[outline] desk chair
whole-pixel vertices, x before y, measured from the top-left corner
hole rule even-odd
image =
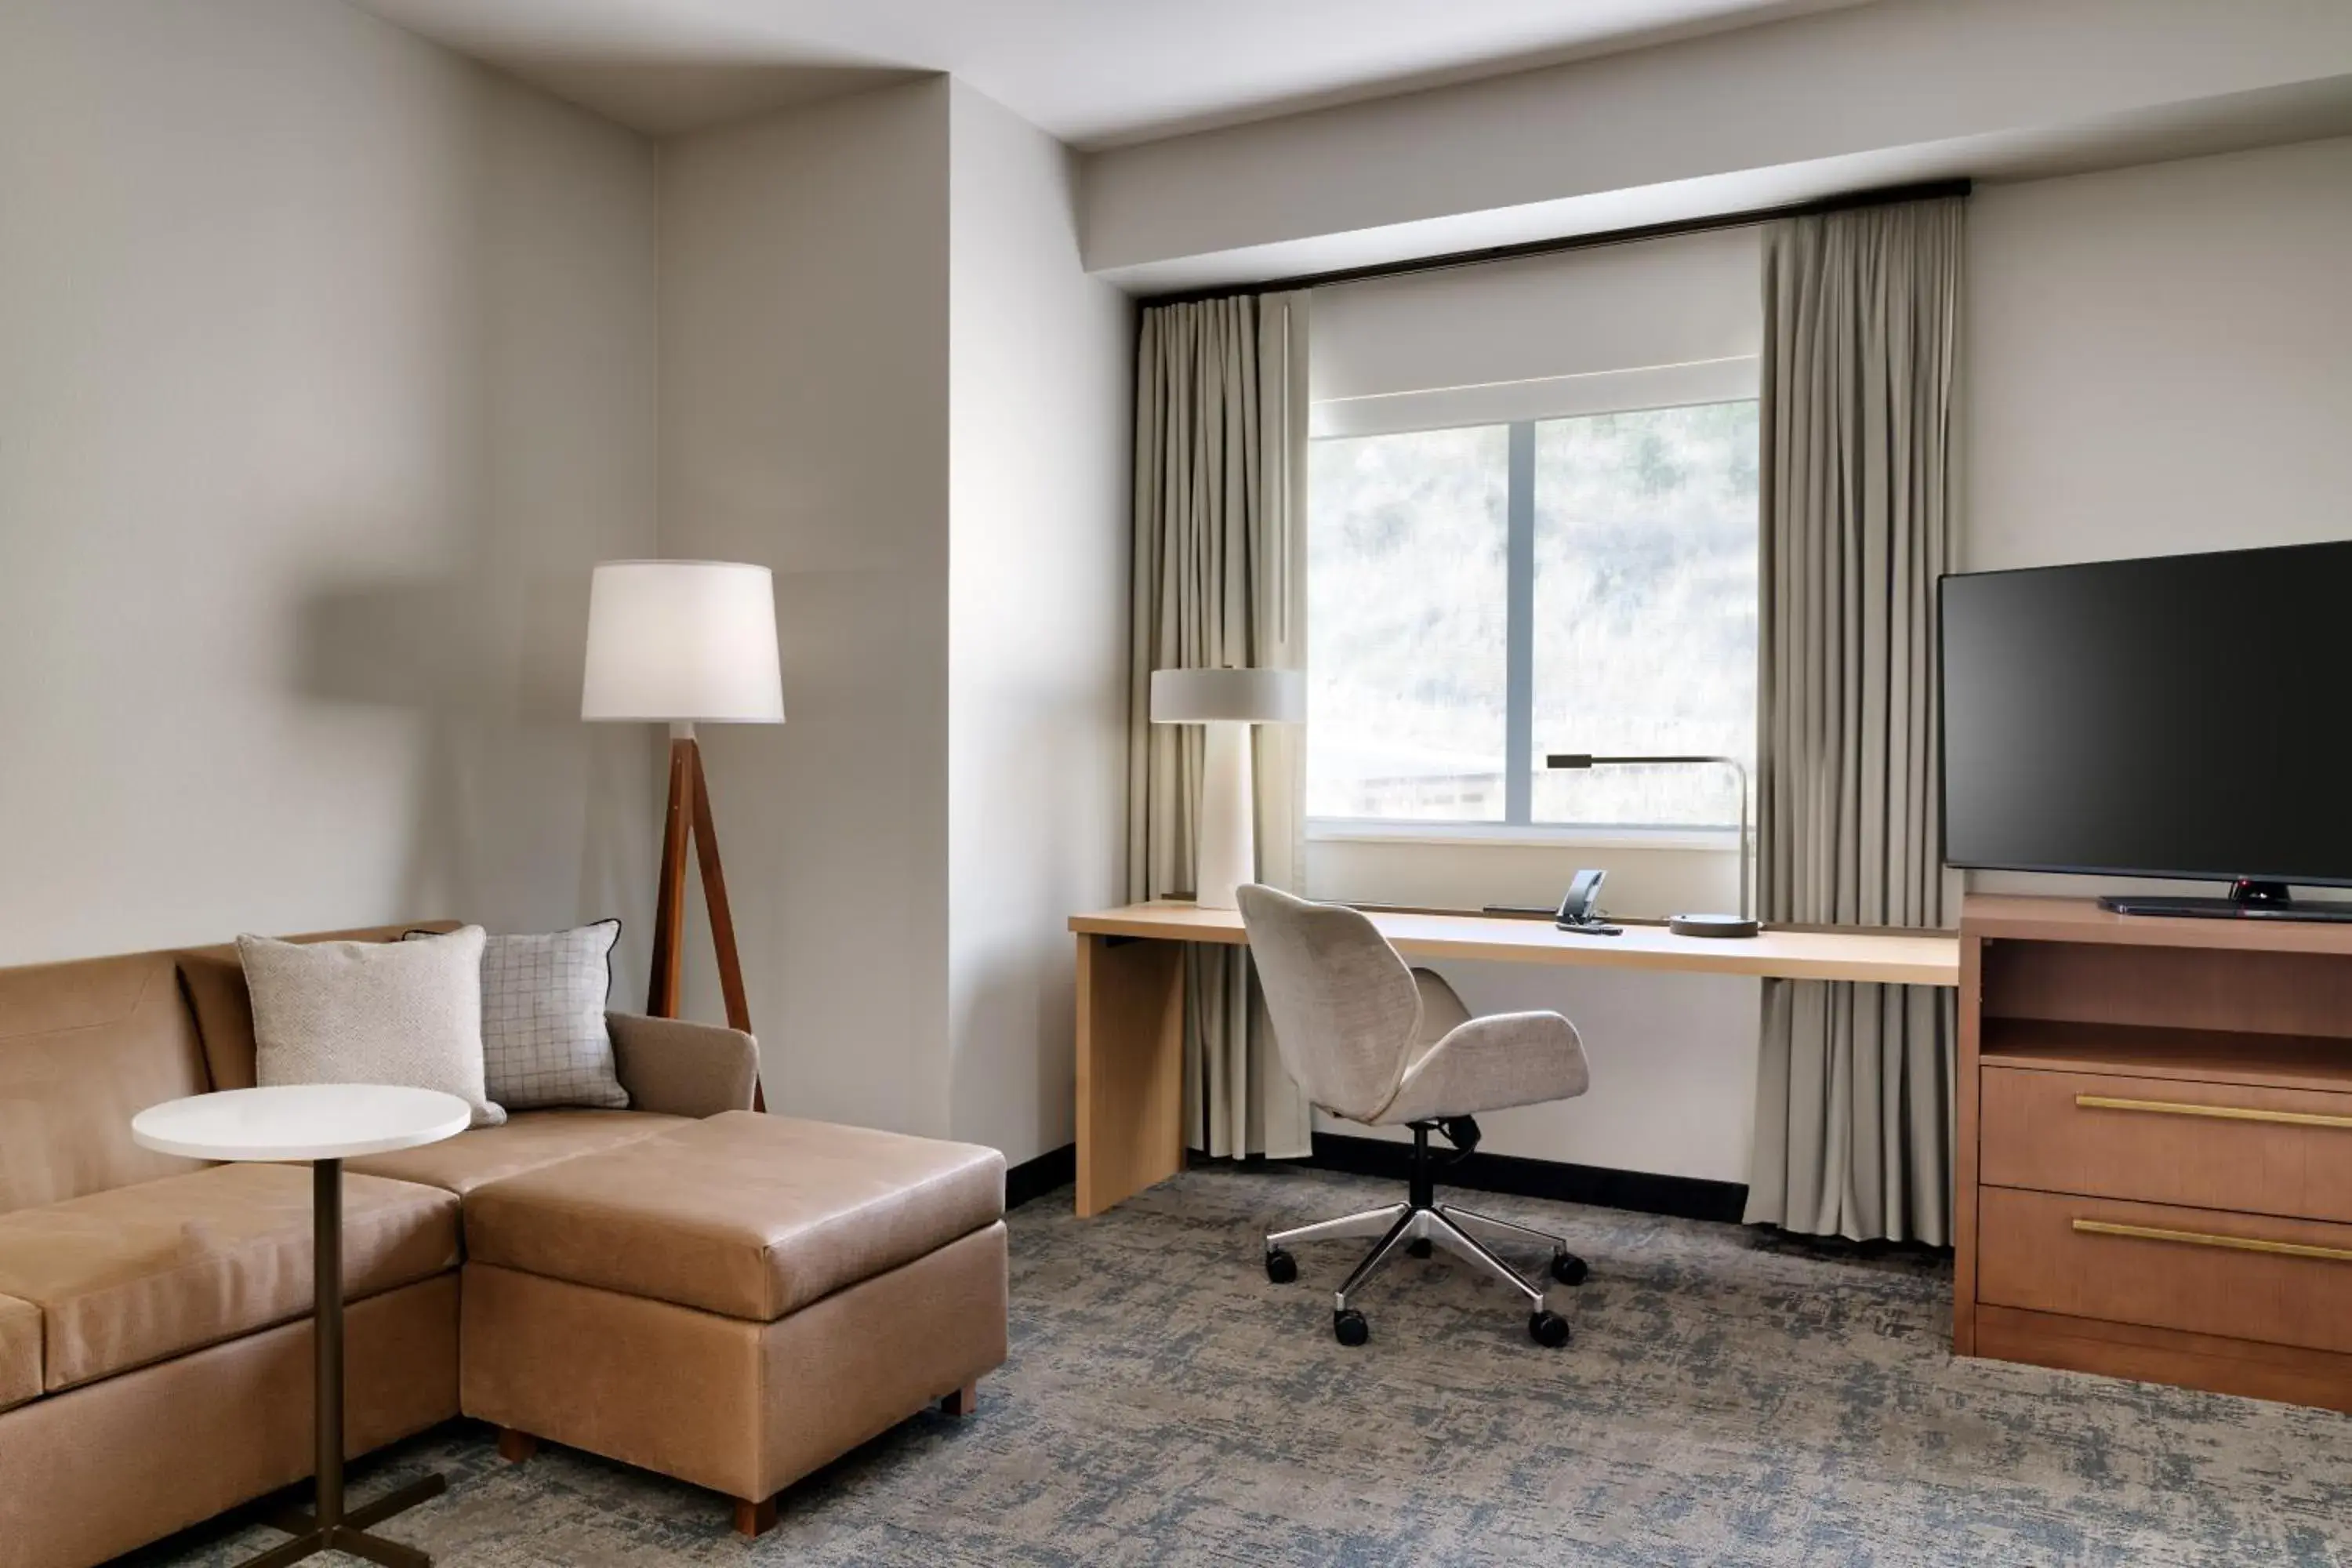
[[[1479,1141],[1474,1113],[1579,1096],[1587,1089],[1590,1071],[1577,1032],[1564,1016],[1545,1011],[1475,1018],[1441,976],[1409,967],[1367,918],[1353,909],[1309,902],[1254,883],[1236,896],[1284,1063],[1313,1104],[1353,1122],[1411,1128],[1414,1142],[1408,1201],[1266,1236],[1265,1266],[1276,1284],[1296,1279],[1295,1242],[1366,1236],[1381,1238],[1334,1295],[1334,1332],[1340,1344],[1361,1345],[1369,1337],[1367,1321],[1349,1298],[1401,1248],[1427,1257],[1433,1242],[1497,1278],[1528,1300],[1530,1336],[1552,1349],[1568,1343],[1570,1328],[1547,1303],[1546,1290],[1505,1262],[1472,1232],[1547,1245],[1552,1280],[1580,1285],[1589,1270],[1559,1237],[1435,1201],[1429,1134],[1441,1131],[1465,1158]]]

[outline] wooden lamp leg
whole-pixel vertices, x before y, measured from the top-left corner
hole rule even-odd
[[[689,726],[674,727],[670,755],[669,784],[647,1011],[654,1016],[675,1017],[682,1001],[683,930],[687,851],[689,838],[696,850],[729,1026],[750,1033],[751,1026],[736,933],[725,883],[707,780],[697,742]],[[755,1082],[754,1110],[765,1110],[763,1087]]]
[[[647,996],[647,1014],[660,1017],[677,1017],[682,987],[683,942],[682,929],[688,843],[691,821],[690,797],[697,774],[697,744],[690,734],[681,737],[674,734],[670,746],[667,801],[657,895],[652,966]]]
[[[688,741],[688,764],[690,771],[692,814],[691,823],[729,1026],[749,1033],[751,1021],[733,921],[721,866],[708,785],[697,742]]]

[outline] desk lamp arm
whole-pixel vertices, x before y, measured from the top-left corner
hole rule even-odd
[[[1739,917],[1744,920],[1753,918],[1750,841],[1751,827],[1749,769],[1741,759],[1725,755],[1699,754],[1611,755],[1584,753],[1549,753],[1546,760],[1548,769],[1579,770],[1600,766],[1626,765],[1717,765],[1731,768],[1738,781],[1739,814],[1737,845],[1739,876]]]

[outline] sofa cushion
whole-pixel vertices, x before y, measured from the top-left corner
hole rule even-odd
[[[628,1144],[478,1187],[466,1201],[466,1246],[473,1260],[759,1321],[774,1321],[836,1290],[901,1265],[998,1220],[1003,1210],[1003,1157],[993,1149],[754,1112],[733,1110]]]
[[[205,1070],[194,1026],[176,988],[170,954],[148,954],[0,969],[0,1212],[40,1205],[195,1169],[195,1163],[143,1150],[130,1136],[131,1117],[162,1101],[204,1092]]]
[[[347,1161],[345,1170],[436,1187],[464,1197],[484,1184],[688,1125],[686,1118],[629,1110],[551,1110],[513,1113],[502,1126],[469,1130],[454,1138],[421,1147]]]
[[[306,1166],[231,1163],[0,1216],[0,1293],[37,1305],[43,1313],[44,1387],[54,1392],[307,1314],[312,1304],[311,1176]],[[344,1279],[347,1298],[358,1300],[447,1270],[458,1263],[457,1199],[432,1187],[352,1175],[343,1182]]]
[[[37,1305],[14,1298],[0,1297],[0,1411],[28,1401],[42,1394],[43,1314]]]

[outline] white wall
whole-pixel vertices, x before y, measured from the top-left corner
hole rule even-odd
[[[2352,538],[2352,137],[1985,190],[1970,203],[1967,413],[1970,489],[1963,565],[1987,569]]]
[[[1962,565],[1990,569],[2352,538],[2352,138],[1982,190],[1971,204],[1967,426],[1969,488]],[[2155,882],[1975,872],[1970,887],[2012,892],[2163,891]],[[2176,890],[2212,895],[2215,884],[2179,883]]]
[[[525,930],[617,912],[628,921],[621,999],[638,995],[656,826],[652,754],[641,731],[590,731],[576,719],[588,563],[654,543],[654,163],[647,144],[339,5],[282,0],[205,6],[59,0],[0,7],[0,963],[448,913]]]
[[[1067,150],[971,89],[937,77],[667,143],[662,171],[662,552],[762,562],[776,571],[787,721],[781,729],[705,731],[704,742],[770,1100],[779,1110],[993,1144],[1017,1163],[1073,1137],[1074,1000],[1068,912],[1117,900],[1123,868],[1129,303],[1079,265]],[[719,1013],[698,908],[689,923],[691,1010]]]
[[[774,569],[787,722],[780,727],[705,727],[703,741],[770,1104],[780,1111],[936,1135],[947,1131],[949,569],[949,88],[936,78],[666,143],[661,219],[661,554],[760,562]],[[696,1016],[720,1016],[698,892],[689,893],[689,999]]]
[[[1064,146],[961,81],[951,87],[950,696],[949,700],[950,1134],[1001,1148],[1016,1163],[1074,1139],[1074,946],[1062,923],[1072,910],[1119,902],[1125,877],[1125,748],[1131,310],[1122,294],[1084,274],[1074,226],[1074,158]]]
[[[2271,0],[2260,5],[2215,5],[2209,0],[1885,0],[1507,76],[1094,153],[1085,165],[1084,242],[1089,266],[1153,288],[1286,275],[1758,205],[1876,184],[1984,171],[1995,161],[2099,159],[2110,165],[2177,153],[2117,151],[2186,137],[2250,146],[2261,125],[2345,119],[2345,78],[2352,73],[2352,8],[2336,0]]]

